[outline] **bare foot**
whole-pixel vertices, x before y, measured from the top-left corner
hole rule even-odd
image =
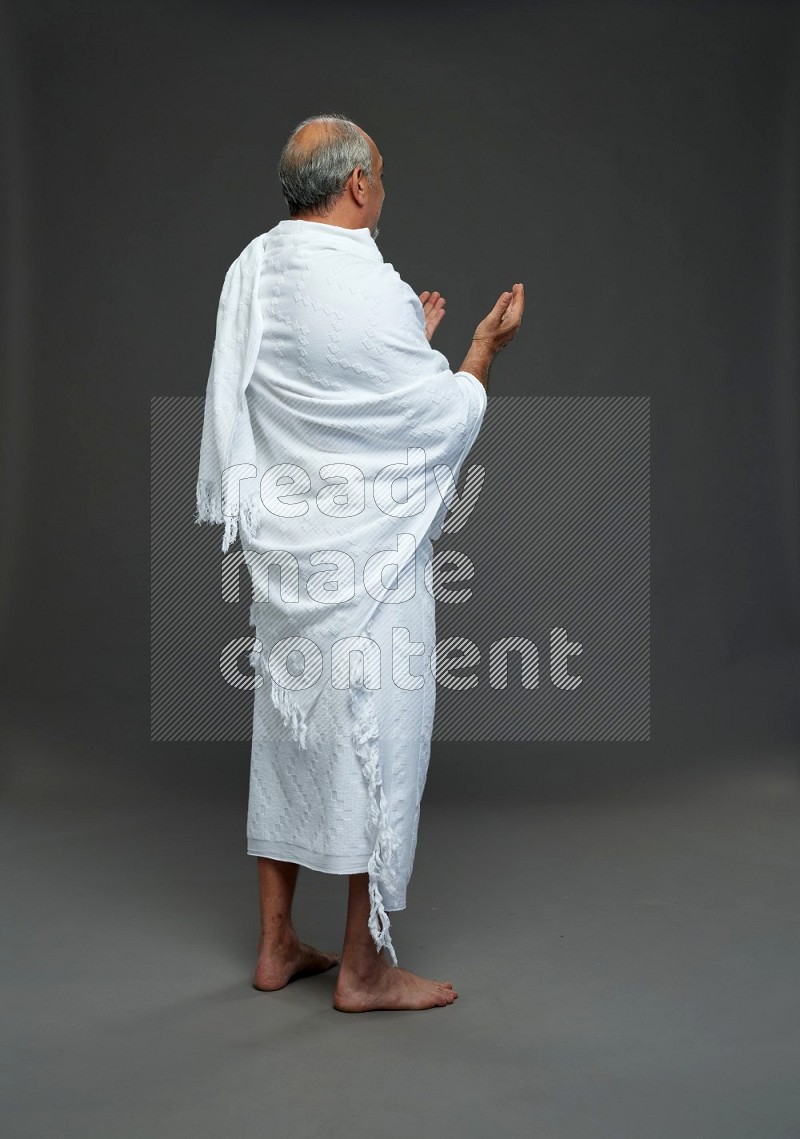
[[[360,1012],[374,1010],[416,1010],[451,1004],[458,996],[451,983],[424,978],[404,969],[392,966],[380,959],[377,967],[368,974],[360,974],[343,967],[338,977],[333,1001],[335,1009],[345,1012]]]
[[[326,953],[300,941],[296,938],[280,944],[266,944],[263,934],[259,943],[259,955],[252,986],[261,991],[274,991],[282,988],[294,977],[307,976],[325,971],[338,963],[340,956],[336,953]]]

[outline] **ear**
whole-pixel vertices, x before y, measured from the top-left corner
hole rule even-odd
[[[351,188],[354,196],[359,203],[363,203],[367,193],[368,187],[366,175],[362,167],[358,166],[351,172],[350,181]]]

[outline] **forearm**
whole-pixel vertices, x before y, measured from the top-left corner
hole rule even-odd
[[[496,352],[484,342],[473,340],[469,350],[459,370],[468,372],[475,376],[485,388],[488,395],[488,381],[490,368]]]

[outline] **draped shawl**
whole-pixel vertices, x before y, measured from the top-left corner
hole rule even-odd
[[[377,947],[386,946],[396,964],[380,887],[391,886],[397,848],[380,779],[380,742],[371,694],[380,682],[375,646],[370,643],[371,620],[378,605],[394,603],[410,590],[431,589],[431,566],[417,582],[415,551],[429,538],[436,539],[454,498],[461,465],[479,431],[486,406],[485,388],[470,372],[451,372],[447,359],[427,342],[423,307],[415,292],[383,258],[368,229],[351,229],[303,220],[284,220],[250,242],[227,270],[220,297],[206,396],[196,495],[196,522],[224,524],[223,553],[239,538],[254,585],[250,619],[257,632],[251,661],[292,737],[302,749],[309,720],[324,683],[351,689],[352,723],[340,727],[350,735],[368,785],[374,850],[370,865],[370,928]]]

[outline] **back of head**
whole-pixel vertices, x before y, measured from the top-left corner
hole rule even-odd
[[[372,183],[372,156],[367,139],[356,124],[342,115],[331,113],[307,118],[295,127],[283,149],[278,166],[279,177],[291,217],[301,213],[324,216],[331,210],[343,190],[348,178],[357,165],[365,171],[368,183]]]

